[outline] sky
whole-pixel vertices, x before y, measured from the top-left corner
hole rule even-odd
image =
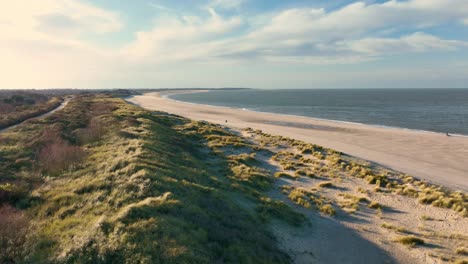
[[[0,89],[17,88],[207,88],[234,87],[271,88],[468,88],[468,0],[366,0],[362,1],[334,0],[129,0],[122,1],[107,0],[0,0]]]

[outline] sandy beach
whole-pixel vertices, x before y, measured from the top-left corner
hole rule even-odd
[[[457,190],[468,191],[468,165],[466,161],[468,156],[468,137],[448,137],[443,134],[431,133],[392,128],[383,128],[374,126],[319,120],[311,118],[247,111],[240,109],[200,105],[175,101],[164,97],[170,93],[178,93],[182,91],[176,91],[165,93],[149,93],[129,98],[128,101],[141,106],[147,109],[161,111],[183,116],[195,120],[202,120],[225,125],[237,129],[249,127],[262,130],[268,133],[285,136],[320,145],[340,151],[350,155],[369,160],[435,184],[439,184]]]

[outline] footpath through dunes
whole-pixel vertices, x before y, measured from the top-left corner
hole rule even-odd
[[[400,129],[384,128],[362,125],[341,123],[308,118],[247,111],[232,108],[208,106],[179,102],[162,97],[157,93],[146,93],[148,94],[133,97],[127,100],[133,103],[152,110],[164,111],[196,120],[204,120],[215,123],[224,124],[237,129],[249,127],[262,130],[271,134],[285,136],[335,149],[351,155],[382,164],[391,168],[428,181],[458,190],[468,191],[468,164],[465,159],[468,155],[468,137],[448,137],[444,134],[428,133]]]
[[[10,129],[12,129],[23,123],[33,119],[37,119],[44,118],[51,115],[56,112],[64,108],[69,102],[73,98],[67,98],[64,100],[60,98],[54,97],[47,102],[43,104],[38,107],[30,107],[34,109],[29,109],[25,111],[20,111],[18,114],[15,110],[15,113],[11,113],[10,117],[8,113],[4,115],[0,121],[0,133]]]

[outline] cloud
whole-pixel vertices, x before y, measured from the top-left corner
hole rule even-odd
[[[39,1],[15,0],[3,5],[0,14],[1,19],[0,28],[0,70],[2,74],[2,86],[18,86],[18,83],[26,83],[33,87],[50,87],[65,84],[72,84],[84,76],[91,78],[97,73],[97,68],[111,63],[114,59],[110,53],[90,42],[85,40],[85,36],[99,35],[119,31],[123,26],[118,14],[75,0],[43,0]]]
[[[211,50],[221,42],[223,38],[236,30],[242,25],[242,21],[239,17],[223,18],[213,9],[208,9],[209,17],[205,18],[194,16],[185,16],[181,18],[175,17],[167,17],[156,20],[153,28],[149,31],[143,31],[136,33],[136,40],[122,49],[122,53],[129,59],[133,61],[153,61],[163,63],[168,61],[181,60],[202,59],[209,54],[205,53]]]
[[[225,56],[232,58],[260,58],[279,61],[283,58],[287,61],[302,61],[306,63],[327,61],[332,63],[349,62],[357,62],[361,60],[368,60],[368,56],[382,55],[396,51],[400,53],[410,52],[443,51],[455,50],[459,48],[466,48],[466,44],[458,41],[446,40],[420,32],[426,28],[445,23],[459,23],[460,19],[468,14],[468,2],[463,0],[450,0],[446,1],[438,0],[422,0],[396,1],[392,0],[384,3],[368,4],[357,2],[329,12],[323,9],[309,8],[299,8],[284,10],[274,15],[258,28],[230,43],[231,50],[226,50]],[[416,33],[400,37],[392,37],[382,38],[381,35],[390,34],[396,35],[402,31],[407,32],[412,30]]]
[[[400,53],[422,52],[433,51],[453,51],[459,48],[468,47],[468,42],[453,40],[443,40],[435,36],[423,33],[424,32],[417,32],[410,35],[403,36],[403,37],[394,39],[388,38],[366,38],[355,41],[350,44],[350,49],[357,52],[373,55],[384,55]]]
[[[159,10],[172,12],[175,11],[174,9],[158,4],[151,2],[148,3],[150,7],[154,8]]]
[[[237,9],[241,7],[246,1],[247,0],[213,0],[209,5],[209,6],[217,8],[226,9]]]

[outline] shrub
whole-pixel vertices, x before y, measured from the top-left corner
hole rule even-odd
[[[91,143],[96,141],[102,138],[105,134],[106,130],[104,126],[101,121],[97,118],[92,118],[86,128],[76,130],[75,132],[75,136],[80,143],[83,144]]]
[[[24,245],[26,241],[26,237],[28,229],[29,224],[29,220],[25,214],[12,207],[8,205],[3,205],[0,209],[0,263],[17,263],[21,261],[25,253],[24,250]]]
[[[4,184],[0,184],[0,204],[3,203],[15,203],[19,200],[23,198],[28,194],[29,190],[26,184],[20,183],[6,183]]]
[[[43,147],[39,152],[39,160],[42,165],[44,170],[50,173],[54,174],[58,173],[72,165],[76,164],[81,161],[85,157],[85,153],[83,149],[77,146],[73,146],[63,140],[60,139]]]

